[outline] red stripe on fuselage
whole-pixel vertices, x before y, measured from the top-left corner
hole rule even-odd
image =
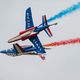
[[[38,34],[32,34],[32,35],[24,37],[21,38],[22,42],[23,41],[32,37],[36,36]]]
[[[32,27],[19,33],[20,35],[24,33],[32,30],[36,28],[34,27]]]

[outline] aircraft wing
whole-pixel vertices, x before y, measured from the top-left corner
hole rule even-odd
[[[35,36],[28,39],[33,43],[35,48],[36,48],[36,52],[39,54],[41,54],[45,53],[45,51],[40,41],[37,36]]]
[[[37,36],[34,36],[28,39],[33,43],[33,44],[36,49],[37,49],[36,52],[41,54],[44,53],[45,53],[45,51],[42,45]],[[32,15],[31,8],[29,7],[26,11],[26,19],[25,17],[26,21],[26,29],[33,27],[34,27]]]
[[[33,27],[34,27],[32,16],[31,8],[29,7],[26,11],[25,22],[26,20],[26,28],[24,29],[27,29]]]

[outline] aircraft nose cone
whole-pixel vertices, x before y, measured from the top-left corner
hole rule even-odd
[[[7,53],[6,50],[2,50],[1,52],[0,50],[0,53]]]

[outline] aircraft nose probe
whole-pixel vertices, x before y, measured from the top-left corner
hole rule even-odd
[[[50,25],[49,26],[57,25],[59,23],[55,23]]]

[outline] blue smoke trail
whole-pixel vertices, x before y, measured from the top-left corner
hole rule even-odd
[[[64,10],[63,10],[57,14],[51,17],[47,20],[47,22],[51,22],[52,21],[63,17],[64,16],[77,10],[80,9],[80,2],[76,3],[78,4],[75,4],[68,8]],[[38,25],[41,26],[43,24]]]
[[[61,18],[67,14],[71,13],[76,10],[79,9],[80,9],[80,2],[74,5],[69,8],[66,9],[62,11],[56,15],[47,20],[49,22],[55,20],[59,18]]]

